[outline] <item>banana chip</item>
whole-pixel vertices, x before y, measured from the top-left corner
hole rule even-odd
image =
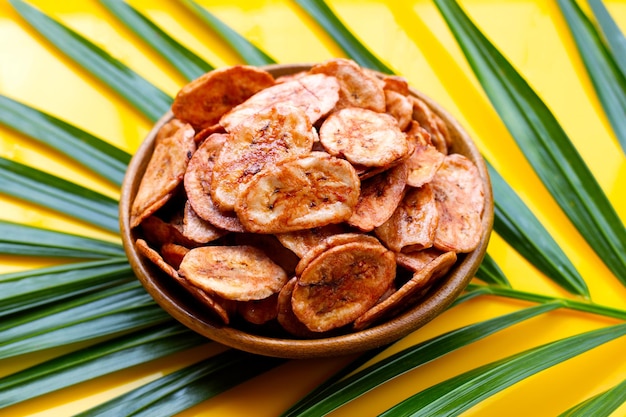
[[[452,154],[447,156],[431,182],[440,218],[434,241],[434,246],[443,251],[452,251],[464,253],[474,250],[479,245],[482,227],[481,216],[484,206],[484,189],[477,168],[470,160],[459,154]]]
[[[432,143],[441,153],[446,154],[448,153],[448,149],[451,145],[451,141],[449,133],[445,124],[438,115],[433,112],[424,101],[416,97],[412,96],[410,98],[413,105],[413,119],[417,121],[431,136]]]
[[[355,330],[360,330],[370,326],[381,318],[396,315],[415,302],[414,298],[421,296],[421,291],[430,286],[435,280],[444,275],[456,261],[457,257],[454,252],[446,252],[430,262],[423,268],[415,272],[412,278],[392,294],[356,319],[353,326]]]
[[[327,76],[323,74],[310,74],[272,86],[261,91],[233,109],[221,118],[220,123],[228,132],[247,118],[269,107],[279,104],[287,104],[302,109],[307,116],[311,124],[314,124],[336,106],[338,98],[339,85],[336,78]]]
[[[258,91],[268,88],[274,84],[274,77],[267,72],[251,66],[233,66],[208,72],[183,87],[176,96],[172,106],[172,111],[177,118],[191,124],[195,128],[201,130],[217,123],[224,114],[247,99]]]
[[[311,331],[297,318],[293,312],[292,303],[292,294],[297,281],[296,276],[287,282],[278,295],[277,306],[277,320],[283,329],[292,335],[301,338],[310,338],[319,337],[321,333]]]
[[[213,177],[211,185],[211,197],[221,210],[233,210],[240,188],[252,179],[265,165],[274,163],[289,156],[309,153],[317,136],[306,114],[299,108],[284,104],[279,104],[266,108],[251,116],[232,129],[231,133],[220,152],[213,168]]]
[[[345,59],[338,58],[328,60],[312,67],[309,73],[316,74],[326,74],[337,79],[339,83],[339,98],[334,110],[350,107],[357,107],[369,109],[375,112],[385,112],[385,97],[380,80],[366,72],[356,62]]]
[[[135,228],[146,218],[154,213],[170,199],[183,178],[189,161],[196,148],[193,128],[189,125],[174,119],[160,129],[155,140],[155,147],[142,179],[131,207],[130,216],[130,227]]]
[[[415,122],[407,134],[408,139],[414,144],[414,149],[412,153],[405,163],[408,169],[407,178],[407,184],[413,187],[419,187],[431,181],[439,168],[443,162],[445,155],[436,149],[430,141],[430,135]]]
[[[358,199],[360,182],[352,166],[346,161],[321,152],[313,152],[307,155],[290,158],[268,166],[252,178],[241,191],[236,203],[235,210],[246,230],[257,233],[279,233],[312,228],[334,223],[339,223],[350,217]]]
[[[222,211],[215,205],[211,196],[211,181],[213,177],[213,168],[216,159],[228,137],[228,134],[212,134],[200,146],[193,156],[190,162],[184,177],[184,185],[188,200],[191,206],[197,215],[204,220],[221,229],[234,232],[243,232],[244,229],[236,215],[232,212],[226,212]]]
[[[405,164],[401,164],[395,167],[361,182],[361,191],[358,202],[351,217],[347,220],[349,224],[363,231],[370,231],[386,222],[393,214],[404,195],[407,173],[407,168]]]
[[[396,268],[395,254],[379,244],[353,242],[334,247],[315,258],[302,273],[295,286],[292,296],[292,308],[295,315],[310,331],[324,332],[350,324],[373,306],[394,281]]]
[[[206,246],[191,249],[180,264],[179,273],[195,286],[209,293],[213,293],[227,299],[239,301],[260,300],[280,291],[287,280],[287,276],[284,270],[277,265],[261,250],[250,246]]]
[[[413,105],[407,96],[392,90],[384,90],[385,95],[386,109],[386,113],[391,115],[397,120],[399,129],[403,131],[411,124],[413,114]]]
[[[182,229],[182,234],[187,238],[197,243],[207,243],[215,240],[225,235],[228,231],[217,228],[210,223],[199,217],[193,209],[188,200],[185,205]]]
[[[276,319],[278,311],[278,293],[275,293],[264,299],[245,301],[237,303],[237,313],[245,320],[253,324],[260,325],[267,323],[271,320]]]
[[[326,226],[316,227],[309,229],[275,234],[277,238],[283,246],[290,250],[297,256],[301,258],[314,246],[327,237],[345,232],[345,228],[337,224],[331,224]]]
[[[378,113],[367,109],[351,107],[337,111],[328,116],[320,128],[319,135],[321,143],[329,154],[342,157],[355,164],[367,167],[374,167],[387,166],[407,155],[409,148],[405,135],[399,128],[395,118],[385,113]]]
[[[425,184],[423,187],[410,189],[389,220],[375,229],[375,233],[386,246],[397,252],[407,252],[432,247],[439,222],[439,215],[433,191],[429,184]]]

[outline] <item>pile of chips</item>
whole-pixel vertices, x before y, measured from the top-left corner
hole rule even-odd
[[[404,78],[374,73],[347,59],[331,59],[300,73],[275,78],[268,72],[251,66],[235,66],[211,71],[180,89],[172,106],[173,118],[158,131],[153,151],[131,207],[130,221],[137,234],[136,249],[181,285],[226,324],[247,323],[264,328],[281,329],[294,337],[313,338],[363,329],[382,322],[415,305],[433,283],[445,274],[457,260],[457,254],[470,252],[480,244],[485,190],[476,166],[464,156],[448,152],[452,142],[444,121],[411,92]]]

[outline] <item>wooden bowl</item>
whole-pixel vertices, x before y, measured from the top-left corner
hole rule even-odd
[[[138,233],[129,227],[130,208],[142,176],[153,150],[156,133],[172,116],[171,111],[164,115],[155,125],[131,160],[123,183],[120,204],[120,224],[124,247],[133,270],[145,288],[158,304],[182,324],[208,338],[234,348],[263,355],[287,358],[305,358],[338,356],[364,351],[396,341],[426,324],[442,312],[460,295],[474,275],[485,254],[493,223],[493,197],[486,165],[474,143],[457,121],[436,103],[412,88],[411,93],[426,102],[434,112],[440,116],[447,126],[453,139],[452,153],[459,153],[469,158],[476,165],[484,183],[485,197],[485,207],[482,217],[483,229],[480,243],[477,249],[467,254],[461,254],[452,269],[432,287],[419,303],[388,321],[363,330],[337,336],[304,340],[256,334],[237,328],[221,324],[217,319],[175,282],[137,252],[134,242]],[[309,69],[311,64],[289,64],[285,65],[271,65],[263,68],[276,77]]]

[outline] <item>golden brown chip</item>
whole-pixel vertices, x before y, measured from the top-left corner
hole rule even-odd
[[[410,94],[410,90],[409,85],[406,79],[400,76],[394,75],[383,75],[384,86],[384,90],[394,91],[403,95],[403,96],[407,96]]]
[[[431,140],[433,144],[441,153],[446,154],[448,153],[448,149],[451,145],[451,141],[449,133],[445,124],[437,114],[432,111],[424,101],[414,96],[409,96],[413,104],[413,119],[417,121],[431,136]]]
[[[268,107],[274,106],[280,103],[290,105],[301,109],[307,115],[312,125],[328,113],[337,103],[339,87],[337,79],[323,74],[314,74],[299,77],[291,81],[284,82],[265,89],[256,94],[223,116],[219,123],[229,132],[244,120]]]
[[[434,241],[434,246],[443,251],[469,252],[475,249],[480,242],[482,227],[481,217],[484,206],[484,193],[483,184],[476,166],[467,158],[459,154],[452,154],[447,156],[431,182],[439,214],[439,222]]]
[[[266,108],[251,116],[240,124],[233,128],[218,157],[213,168],[213,177],[211,185],[211,197],[221,210],[233,210],[240,189],[268,164],[272,164],[289,156],[309,153],[317,136],[310,122],[304,112],[298,108],[283,104],[278,104],[271,107]]]
[[[195,243],[184,236],[181,229],[176,225],[176,214],[171,221],[167,222],[156,216],[151,216],[143,220],[140,226],[143,236],[153,247],[158,247],[167,243],[174,243],[189,247],[196,246]]]
[[[399,129],[403,131],[408,127],[412,120],[413,114],[413,107],[412,103],[408,97],[392,90],[385,89],[386,113],[391,115],[397,120]]]
[[[277,303],[277,322],[289,333],[297,337],[304,338],[312,338],[319,337],[324,333],[314,332],[308,329],[295,315],[292,308],[292,293],[297,281],[297,277],[294,277],[288,281],[279,293]]]
[[[385,99],[382,87],[381,82],[364,70],[357,64],[353,61],[341,58],[335,58],[315,65],[311,68],[310,73],[315,74],[324,74],[335,77],[339,82],[339,99],[334,109],[337,110],[348,107],[358,107],[372,110],[381,113],[385,111]]]
[[[277,308],[278,293],[275,293],[264,299],[258,300],[243,301],[237,303],[237,311],[243,319],[253,324],[261,325],[277,317]]]
[[[360,182],[352,166],[346,161],[321,152],[313,152],[307,155],[303,155],[284,160],[274,165],[267,166],[242,188],[235,206],[235,211],[245,228],[249,231],[257,233],[280,233],[322,226],[334,223],[339,223],[349,218],[358,199]]]
[[[182,261],[184,257],[190,249],[184,246],[173,243],[166,243],[161,246],[160,253],[166,263],[177,269]]]
[[[201,289],[196,287],[179,274],[174,267],[164,261],[161,255],[156,251],[148,246],[147,242],[142,239],[136,239],[136,245],[138,252],[150,260],[162,270],[177,281],[181,286],[204,305],[208,307],[226,324],[230,322],[228,313],[220,303],[213,297]]]
[[[399,128],[395,118],[385,113],[377,113],[370,110],[355,107],[351,107],[340,110],[329,115],[320,128],[319,132],[320,142],[329,153],[335,156],[342,157],[354,164],[370,167],[387,166],[407,155],[409,148],[405,135]]]
[[[199,217],[219,228],[233,232],[243,232],[244,229],[234,212],[225,212],[220,210],[214,203],[211,197],[211,182],[213,174],[214,163],[222,147],[228,136],[227,134],[213,134],[204,141],[193,156],[190,162],[184,177],[184,186],[190,205]]]
[[[404,198],[389,220],[375,229],[375,233],[386,246],[396,252],[407,252],[424,249],[432,246],[439,221],[439,216],[433,191],[428,183],[422,187],[409,189]]]
[[[274,84],[274,77],[267,72],[255,67],[238,65],[214,70],[203,75],[183,87],[178,93],[172,105],[172,111],[176,117],[190,124],[195,128],[200,130],[217,123],[223,115],[237,105],[243,102],[257,92]]]
[[[221,237],[228,233],[226,230],[220,229],[198,216],[191,206],[190,202],[188,200],[185,205],[182,229],[182,234],[189,239],[197,243],[208,243]]]
[[[276,237],[284,247],[292,251],[297,256],[300,258],[314,246],[324,239],[333,235],[339,234],[345,232],[344,227],[338,224],[331,224],[329,225],[303,230],[281,233],[277,234]]]
[[[361,182],[361,191],[358,202],[351,217],[348,219],[348,223],[352,226],[356,227],[363,231],[370,231],[386,222],[392,215],[403,197],[406,183],[407,171],[405,164],[401,164],[393,168]]]
[[[205,246],[190,250],[181,263],[179,273],[193,285],[210,293],[214,293],[224,298],[239,301],[244,301],[267,298],[272,294],[279,291],[288,279],[284,270],[277,265],[262,251],[251,246]]]
[[[414,273],[413,277],[387,298],[376,305],[361,316],[356,319],[354,323],[354,329],[359,330],[364,329],[382,318],[387,318],[395,315],[413,305],[422,290],[430,286],[435,280],[444,275],[456,261],[457,258],[455,252],[446,252],[429,263],[422,269]]]
[[[143,176],[131,207],[130,216],[130,224],[131,228],[137,227],[143,219],[153,214],[171,198],[183,178],[189,161],[196,149],[194,138],[194,130],[190,125],[184,124],[178,120],[173,119],[161,128],[156,137],[154,150]]]
[[[316,244],[310,247],[308,251],[305,252],[296,266],[295,271],[296,275],[300,276],[306,267],[317,257],[331,248],[345,244],[354,242],[366,244],[380,245],[380,241],[376,237],[359,233],[342,233],[329,236],[321,240]]]
[[[223,127],[217,123],[217,124],[212,125],[205,128],[195,134],[194,139],[197,144],[199,144],[202,142],[210,136],[215,133],[219,133],[221,134],[226,133]]]
[[[420,187],[424,184],[430,182],[441,165],[445,157],[445,155],[438,151],[430,142],[430,135],[415,122],[407,136],[414,145],[414,150],[408,159],[404,162],[407,166],[408,170],[407,179],[407,184],[414,187]]]
[[[272,261],[278,265],[289,275],[293,275],[296,266],[300,259],[291,251],[282,245],[275,235],[266,234],[244,233],[238,233],[233,235],[233,241],[235,245],[248,245],[253,246],[263,251]]]
[[[423,250],[410,252],[411,253],[396,253],[397,264],[408,270],[414,272],[421,270],[429,263],[444,253],[444,252],[432,247]]]
[[[372,307],[393,282],[396,266],[394,253],[379,244],[354,242],[334,247],[315,258],[307,267],[297,281],[292,296],[292,306],[295,316],[312,331],[320,332],[342,327],[352,322]]]

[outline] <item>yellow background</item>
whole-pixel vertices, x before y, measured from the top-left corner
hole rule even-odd
[[[482,91],[435,6],[429,1],[332,0],[327,3],[374,53],[417,88],[441,103],[462,123],[491,162],[549,230],[588,283],[593,301],[624,310],[626,291],[573,228],[536,177]],[[622,219],[626,223],[626,162],[597,99],[556,1],[492,0],[463,0],[460,4],[547,103],[593,172]],[[132,153],[150,128],[150,122],[106,87],[54,49],[15,13],[7,0],[0,1],[0,93],[61,118]],[[549,341],[614,323],[608,319],[564,310],[550,313],[492,336],[398,378],[356,400],[332,415],[369,416],[381,412],[421,389],[475,367]],[[466,416],[552,416],[626,379],[626,340],[621,338],[523,381],[472,408]],[[342,54],[340,50],[293,1],[202,0],[198,2],[281,63],[318,61]],[[211,415],[272,416],[280,413],[352,358],[334,358],[290,362],[187,411],[182,416]],[[170,66],[117,21],[96,1],[36,1],[30,3],[99,45],[172,96],[185,82]],[[219,348],[210,345],[110,375],[0,411],[0,415],[64,416],[89,407],[106,399],[210,355]],[[129,1],[170,34],[216,67],[242,62],[205,25],[176,1]],[[0,126],[0,155],[44,170],[116,197],[119,191],[63,157]],[[388,350],[385,355],[443,332],[515,310],[527,304],[511,300],[485,297],[455,307]],[[494,234],[489,251],[516,289],[569,298]],[[0,219],[114,240],[119,238],[35,206],[0,196]],[[63,349],[0,361],[0,376],[67,351]],[[52,264],[52,260],[0,256],[0,273]],[[626,0],[604,2],[622,30],[626,33]],[[626,406],[622,406],[614,416],[626,416]]]

